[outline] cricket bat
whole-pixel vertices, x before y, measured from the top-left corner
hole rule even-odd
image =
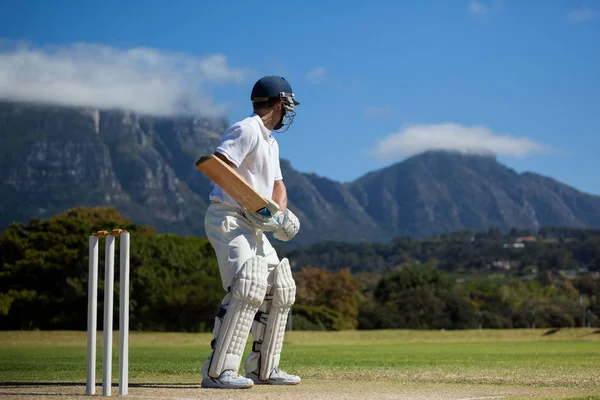
[[[244,207],[250,211],[264,214],[268,211],[272,213],[278,212],[278,206],[273,202],[269,202],[264,198],[252,187],[231,167],[222,160],[213,154],[201,157],[195,164],[196,168],[202,172],[210,179],[224,190],[228,194],[240,203]]]

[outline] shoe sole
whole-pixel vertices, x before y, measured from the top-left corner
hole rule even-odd
[[[218,389],[248,389],[253,387],[254,386],[253,382],[246,384],[248,385],[242,386],[227,386],[219,382],[218,378],[214,380],[209,378],[204,378],[201,383],[201,387],[203,388]]]
[[[302,381],[295,382],[275,381],[270,380],[264,381],[259,380],[257,376],[255,374],[251,374],[254,376],[246,376],[246,378],[250,379],[256,385],[296,385],[300,383]]]

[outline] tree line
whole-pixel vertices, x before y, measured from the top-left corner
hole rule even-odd
[[[373,272],[388,272],[399,265],[408,264],[427,264],[448,272],[482,270],[491,267],[500,260],[510,263],[511,271],[520,274],[527,273],[528,268],[534,266],[541,271],[577,270],[600,271],[600,230],[562,227],[542,227],[537,231],[513,229],[508,234],[502,234],[497,228],[482,232],[458,232],[422,240],[409,237],[399,237],[385,243],[362,242],[358,243],[334,242],[322,242],[306,247],[277,249],[292,260],[297,268],[308,266],[321,266],[330,270],[349,268],[352,273]]]
[[[599,270],[593,258],[598,255],[600,232],[560,228],[545,228],[537,233],[540,240],[522,248],[504,247],[518,237],[535,236],[527,232],[513,232],[512,240],[492,230],[483,233],[461,232],[425,240],[398,238],[389,243],[321,244],[302,249],[280,249],[281,255],[290,257],[297,286],[296,302],[292,309],[293,329],[330,330],[361,329],[431,329],[510,328],[529,327],[533,319],[537,327],[581,326],[586,323],[598,324],[600,282],[594,273],[580,275],[567,279],[556,273],[568,264],[574,267],[585,265],[591,272]],[[212,329],[215,313],[224,294],[213,249],[205,238],[158,233],[151,227],[135,224],[110,208],[76,208],[46,219],[32,219],[27,223],[13,223],[0,235],[0,329],[85,330],[87,326],[88,266],[88,237],[92,232],[120,228],[131,232],[130,265],[130,326],[131,330],[206,332]],[[482,270],[501,255],[511,254],[511,262],[517,266],[514,278],[498,283],[475,278],[458,283],[456,272]],[[103,310],[104,280],[104,243],[102,239],[99,250],[98,305]],[[115,281],[115,329],[118,329],[119,283]],[[535,275],[524,277],[522,265],[539,268]],[[102,329],[102,312],[98,312],[98,328]],[[117,260],[115,277],[119,277]],[[117,239],[115,252],[120,251]]]

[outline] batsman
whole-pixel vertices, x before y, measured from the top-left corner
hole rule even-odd
[[[280,166],[278,144],[272,132],[284,132],[292,125],[295,115],[295,106],[299,105],[289,82],[281,76],[265,76],[257,81],[251,90],[252,114],[232,125],[224,134],[214,154],[231,167],[266,200],[269,206],[259,211],[247,209],[215,182],[205,218],[205,228],[208,238],[216,253],[223,287],[226,292],[216,315],[210,354],[202,364],[202,388],[252,388],[255,384],[294,385],[300,383],[300,377],[278,369],[289,311],[295,300],[296,287],[287,257],[280,259],[265,234],[270,231],[275,239],[289,242],[299,231],[299,220],[287,207],[287,193]],[[252,350],[244,364],[245,377],[238,373],[249,333],[253,339]]]

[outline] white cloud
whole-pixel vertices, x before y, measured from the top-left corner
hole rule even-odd
[[[373,151],[374,155],[382,159],[394,159],[404,156],[409,156],[432,150],[441,150],[475,154],[489,154],[520,157],[537,152],[548,152],[550,148],[529,139],[497,134],[485,126],[468,126],[452,123],[442,123],[444,124],[421,125],[410,125],[388,136],[379,142]]]
[[[0,99],[40,102],[71,106],[86,106],[104,109],[111,108],[126,109],[144,114],[167,115],[197,113],[204,114],[220,114],[224,112],[224,106],[215,104],[205,86],[209,83],[242,82],[248,73],[245,69],[229,67],[226,57],[220,53],[202,57],[196,57],[180,53],[171,53],[149,48],[121,49],[109,46],[85,43],[77,43],[64,46],[39,48],[29,44],[0,41]]]
[[[588,8],[582,7],[583,8],[578,8],[573,10],[569,13],[567,17],[570,22],[582,22],[593,19],[595,15],[596,14],[594,10]]]
[[[468,4],[468,9],[469,13],[475,16],[481,16],[489,14],[496,12],[502,11],[504,4],[502,0],[471,0]]]
[[[393,107],[387,106],[369,106],[364,109],[364,112],[367,116],[377,118],[388,117],[393,115],[397,112],[396,111]]]
[[[326,68],[322,66],[321,66],[314,68],[309,71],[306,78],[309,82],[314,84],[323,82],[325,80],[326,76]]]
[[[469,2],[468,7],[469,10],[471,14],[478,15],[483,15],[487,13],[488,11],[488,7],[483,4],[483,3],[479,1],[474,0]]]

